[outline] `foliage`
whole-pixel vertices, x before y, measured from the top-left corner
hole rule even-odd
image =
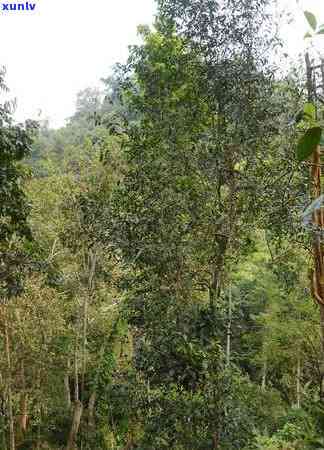
[[[4,177],[0,186],[0,270],[2,297],[11,301],[0,305],[0,447],[6,450],[35,448],[119,450],[199,450],[284,450],[319,449],[323,446],[323,408],[320,403],[322,351],[318,312],[308,291],[311,242],[301,223],[300,215],[308,201],[309,174],[305,163],[322,138],[322,126],[313,103],[307,99],[299,71],[292,71],[284,77],[269,63],[278,43],[269,0],[159,0],[155,28],[139,27],[142,43],[131,48],[127,64],[116,66],[113,75],[104,79],[102,90],[88,88],[78,94],[76,112],[61,129],[51,130],[44,121],[36,134],[34,124],[13,125],[9,104],[0,107],[0,170]],[[304,14],[315,34],[321,32],[314,15]]]

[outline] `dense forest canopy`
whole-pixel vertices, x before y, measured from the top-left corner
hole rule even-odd
[[[154,28],[139,26],[142,44],[131,47],[128,60],[102,81],[102,90],[89,88],[79,93],[75,113],[61,129],[51,129],[46,121],[16,125],[12,119],[13,105],[3,102],[0,109],[0,449],[137,450],[291,450],[324,448],[324,306],[322,240],[321,154],[323,118],[322,89],[318,82],[324,75],[323,61],[307,56],[307,71],[292,66],[285,75],[274,63],[273,53],[286,46],[277,36],[272,0],[157,0],[157,14]],[[315,16],[307,11],[304,15],[312,31],[306,38],[324,33]],[[5,70],[0,72],[0,91],[6,91]]]

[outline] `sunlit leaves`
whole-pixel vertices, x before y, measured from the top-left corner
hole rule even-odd
[[[313,31],[315,33],[308,32],[304,35],[304,39],[307,39],[312,38],[316,35],[320,35],[324,34],[324,24],[320,25],[318,25],[317,20],[314,14],[308,11],[304,11],[304,15],[310,27]]]
[[[314,104],[309,102],[305,104],[303,109],[298,112],[295,117],[295,123],[297,124],[303,121],[309,122],[310,123],[315,121],[316,117],[316,109]]]
[[[315,150],[320,143],[321,138],[322,134],[322,128],[318,127],[313,127],[308,130],[302,137],[299,142],[297,148],[297,157],[299,161],[304,161],[311,156],[311,155]]]
[[[295,118],[295,123],[297,124],[301,123],[303,128],[306,124],[309,128],[299,141],[297,149],[297,157],[300,162],[306,160],[314,151],[318,145],[320,145],[322,137],[322,128],[318,124],[316,117],[316,107],[313,103],[309,102],[305,104],[303,109],[299,111]]]
[[[308,119],[310,119],[315,120],[316,116],[316,109],[314,104],[309,102],[310,103],[306,103],[304,107],[304,116]]]
[[[315,31],[317,27],[317,20],[314,14],[308,11],[304,11],[304,14],[307,21],[311,28]]]

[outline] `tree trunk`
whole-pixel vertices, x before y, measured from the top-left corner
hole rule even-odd
[[[27,423],[28,419],[27,408],[27,398],[26,387],[25,374],[24,363],[22,360],[21,365],[21,385],[20,406],[20,416],[19,421],[21,433],[24,434],[27,430]]]
[[[297,408],[300,409],[301,405],[301,361],[300,356],[298,356],[297,363],[297,373],[296,384],[297,402]]]
[[[41,448],[41,432],[42,412],[42,408],[40,391],[41,385],[41,369],[38,369],[37,374],[37,386],[39,394],[39,396],[37,402],[38,426],[37,424],[37,437],[36,450],[40,450]]]
[[[93,284],[96,268],[97,256],[95,251],[90,251],[88,257],[88,292],[85,296],[83,306],[83,315],[82,338],[82,368],[81,391],[81,401],[83,401],[83,396],[85,385],[85,378],[87,363],[87,356],[86,349],[87,339],[88,317],[88,309],[89,303],[92,297],[94,288],[94,282]]]
[[[67,365],[67,369],[65,374],[64,377],[64,386],[66,402],[66,407],[67,405],[68,410],[70,410],[72,405],[71,398],[71,394],[69,380],[70,365],[70,361],[68,361]]]
[[[213,449],[216,450],[219,448],[219,440],[218,433],[214,433],[213,438]]]
[[[90,428],[94,428],[95,424],[94,419],[94,411],[96,399],[96,394],[97,393],[93,392],[90,397],[88,407],[88,424]]]
[[[27,423],[28,419],[27,408],[27,395],[24,391],[21,395],[20,404],[20,428],[22,433],[25,433],[27,430]]]
[[[75,450],[76,440],[80,425],[83,408],[82,404],[80,401],[76,401],[78,402],[75,402],[74,410],[71,427],[70,431],[67,445],[66,450]]]
[[[75,339],[74,358],[74,401],[76,404],[79,400],[79,385],[78,366],[78,330],[76,333]]]
[[[72,422],[68,441],[66,450],[75,450],[75,442],[77,434],[79,429],[82,412],[83,408],[79,398],[79,385],[78,362],[78,340],[79,334],[77,329],[75,338],[74,357],[74,407],[72,417]]]
[[[228,237],[223,235],[218,241],[218,254],[214,266],[212,270],[212,278],[210,287],[209,291],[210,303],[211,309],[214,309],[216,302],[220,295],[221,291],[221,279],[225,261],[225,257],[228,245]]]
[[[265,359],[263,364],[262,375],[262,381],[261,386],[262,390],[266,390],[266,384],[267,368],[267,360]]]
[[[230,364],[231,352],[231,336],[232,316],[232,288],[230,284],[229,289],[228,296],[229,300],[228,309],[228,314],[227,333],[227,337],[226,356],[226,364],[228,368]]]
[[[82,365],[81,386],[81,391],[80,393],[81,397],[80,397],[82,402],[84,399],[85,382],[85,378],[87,362],[86,351],[87,339],[87,335],[88,313],[88,297],[86,294],[84,297],[83,309],[83,313],[82,346]]]
[[[11,359],[10,342],[8,329],[6,313],[3,308],[4,327],[5,343],[5,350],[7,365],[8,374],[7,375],[7,384],[8,406],[9,430],[10,450],[15,450],[15,437],[14,420],[12,402],[12,388]]]

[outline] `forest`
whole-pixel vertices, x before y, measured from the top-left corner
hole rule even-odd
[[[53,130],[45,120],[15,123],[13,102],[7,100],[6,68],[0,71],[0,239],[0,450],[324,450],[324,227],[321,148],[324,144],[324,63],[311,43],[314,38],[324,40],[324,26],[311,11],[301,11],[309,27],[310,52],[283,68],[286,42],[278,35],[272,0],[158,0],[154,27],[138,26],[141,43],[130,47],[128,60],[102,79],[102,89],[88,88],[78,94],[75,113],[64,126]]]

